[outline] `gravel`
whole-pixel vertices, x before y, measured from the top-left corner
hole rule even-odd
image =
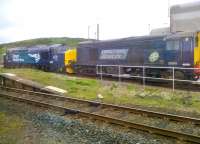
[[[99,127],[93,122],[87,123],[83,123],[79,120],[64,117],[49,111],[42,110],[32,106],[21,103],[8,100],[0,98],[0,111],[12,115],[18,115],[22,120],[27,122],[24,125],[24,130],[21,132],[23,136],[19,144],[23,143],[24,144],[28,143],[37,144],[174,144],[176,140],[171,140],[166,138],[153,135],[134,130],[127,130],[126,131],[117,130],[116,126],[107,125],[106,123],[104,127]],[[10,143],[9,141],[6,143]],[[1,139],[0,142],[1,144]]]

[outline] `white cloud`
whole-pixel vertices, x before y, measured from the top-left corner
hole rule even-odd
[[[168,17],[168,0],[149,0],[151,1],[143,0],[139,0],[135,1],[131,0],[7,0],[6,11],[4,9],[4,15],[8,20],[14,24],[8,28],[0,29],[0,37],[9,37],[10,41],[14,41],[19,40],[40,37],[57,37],[61,36],[76,37],[83,37],[87,38],[87,28],[89,24],[91,29],[90,34],[91,38],[95,38],[96,23],[100,23],[100,39],[108,39],[115,38],[132,36],[137,35],[143,35],[148,34],[149,30],[149,23],[152,28],[166,26],[169,20]],[[170,3],[173,4],[181,3],[190,1],[192,0],[171,0]]]

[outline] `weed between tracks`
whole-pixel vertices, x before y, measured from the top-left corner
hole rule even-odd
[[[28,69],[6,69],[0,68],[0,72],[8,72],[16,74],[21,77],[35,81],[41,83],[45,85],[50,85],[58,87],[68,91],[67,96],[75,97],[85,99],[93,100],[97,100],[110,103],[126,105],[130,106],[133,105],[138,105],[152,107],[160,109],[160,108],[165,109],[170,109],[170,111],[180,111],[200,113],[200,92],[194,92],[178,90],[174,92],[170,89],[157,87],[147,86],[143,89],[142,85],[130,83],[121,83],[108,81],[104,81],[100,82],[100,81],[96,79],[80,78],[64,75],[52,73],[43,72],[38,70]],[[97,96],[99,94],[103,95],[103,99],[99,100]]]

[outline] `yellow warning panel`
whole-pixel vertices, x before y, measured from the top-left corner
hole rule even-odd
[[[194,49],[194,65],[200,65],[200,32],[197,33],[196,42],[196,47]]]
[[[74,73],[74,71],[72,65],[72,64],[76,62],[77,58],[77,52],[76,48],[68,50],[65,52],[65,60],[66,72],[69,73]]]

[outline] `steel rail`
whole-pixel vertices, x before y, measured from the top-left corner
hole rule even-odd
[[[94,119],[104,121],[110,123],[124,126],[130,128],[136,129],[142,131],[148,132],[152,134],[155,134],[169,137],[177,139],[177,140],[189,142],[200,143],[200,137],[198,136],[192,135],[174,131],[164,129],[150,126],[142,124],[135,123],[123,120],[110,117],[92,113],[86,112],[80,110],[72,109],[65,107],[51,104],[34,100],[19,97],[8,94],[0,94],[0,96],[3,96],[10,99],[23,102],[30,104],[33,104],[42,107],[50,108],[64,112],[66,114],[77,114],[84,117],[88,117]]]
[[[26,90],[19,89],[7,87],[0,87],[1,88],[8,90],[12,90],[16,92],[25,92],[29,94],[38,94],[45,97],[57,99],[60,99],[64,101],[71,101],[81,103],[86,103],[92,106],[100,106],[106,108],[110,108],[118,110],[123,110],[127,111],[131,113],[140,114],[144,114],[150,117],[165,118],[169,119],[170,120],[182,122],[191,122],[198,125],[200,124],[200,118],[196,118],[192,117],[178,115],[165,113],[148,110],[143,109],[139,108],[130,107],[122,106],[111,104],[104,103],[92,101],[79,99],[77,98],[68,97],[60,95],[51,94],[45,93],[37,92]]]

